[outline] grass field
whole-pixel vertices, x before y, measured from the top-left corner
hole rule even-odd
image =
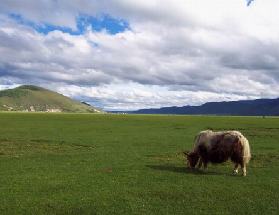
[[[0,215],[63,214],[67,215],[76,214],[185,214],[279,214],[279,142],[279,118],[246,117],[185,116],[149,115],[47,114],[13,113],[0,113]],[[238,130],[249,140],[252,154],[252,160],[247,166],[247,177],[231,175],[233,164],[228,162],[223,165],[209,166],[209,173],[203,173],[199,170],[186,169],[186,160],[181,153],[182,148],[192,150],[194,137],[199,131],[209,129],[214,131],[225,130]]]

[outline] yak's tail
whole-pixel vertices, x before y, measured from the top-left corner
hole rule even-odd
[[[251,157],[250,148],[248,140],[242,135],[241,134],[240,142],[241,140],[242,147],[242,151],[244,164],[248,163],[250,161]]]

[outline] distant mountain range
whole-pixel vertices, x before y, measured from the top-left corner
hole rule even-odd
[[[23,85],[13,89],[4,90],[0,91],[0,111],[48,112],[57,112],[80,113],[104,113],[106,112],[96,108],[84,102],[78,102],[56,92],[32,85]],[[209,102],[200,106],[164,107],[157,109],[142,109],[135,111],[129,111],[125,112],[121,111],[115,111],[110,113],[121,113],[144,114],[177,114],[200,115],[216,115],[249,116],[279,116],[279,98],[275,99],[267,99],[247,100],[223,102]]]
[[[209,102],[199,106],[167,107],[156,109],[142,109],[135,111],[130,111],[125,113],[144,114],[177,114],[200,115],[216,115],[249,116],[279,116],[279,98],[275,99],[268,99],[246,100],[239,101],[217,102]]]
[[[89,105],[90,104],[78,102],[58,93],[37,86],[31,85],[23,85],[13,89],[4,90],[0,91],[0,111],[11,111],[34,112],[57,112],[80,113],[101,113],[105,112]]]

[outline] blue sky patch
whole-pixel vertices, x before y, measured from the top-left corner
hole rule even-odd
[[[15,20],[20,24],[29,26],[36,30],[36,31],[40,33],[47,34],[52,31],[57,30],[58,30],[64,33],[68,33],[72,35],[80,35],[84,33],[87,29],[89,27],[90,27],[95,31],[99,32],[105,30],[110,34],[114,35],[115,34],[123,32],[130,29],[129,23],[123,19],[116,19],[112,17],[107,14],[103,14],[97,17],[95,17],[84,14],[79,15],[76,19],[77,25],[77,29],[75,32],[73,29],[66,27],[53,25],[46,23],[42,23],[38,24],[28,20],[26,20],[19,14],[9,14],[9,16]]]
[[[99,17],[98,18],[86,15],[81,15],[77,20],[77,26],[80,31],[84,31],[87,26],[91,26],[93,30],[99,32],[103,30],[105,30],[109,33],[111,34],[115,34],[123,32],[128,29],[129,30],[130,28],[129,23],[123,19],[115,19],[110,16],[106,14],[104,14]]]

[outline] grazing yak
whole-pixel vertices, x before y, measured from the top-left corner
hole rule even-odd
[[[242,176],[246,176],[246,165],[250,160],[251,156],[250,152],[250,148],[248,140],[238,131],[213,132],[209,130],[207,130],[199,133],[195,138],[194,151],[189,153],[183,150],[183,153],[186,155],[189,162],[188,167],[193,168],[199,162],[199,169],[204,162],[204,172],[207,172],[207,166],[208,162],[215,163],[221,163],[227,161],[230,157],[230,160],[236,164],[233,171],[234,175],[238,173],[238,166],[240,165],[242,169]]]

